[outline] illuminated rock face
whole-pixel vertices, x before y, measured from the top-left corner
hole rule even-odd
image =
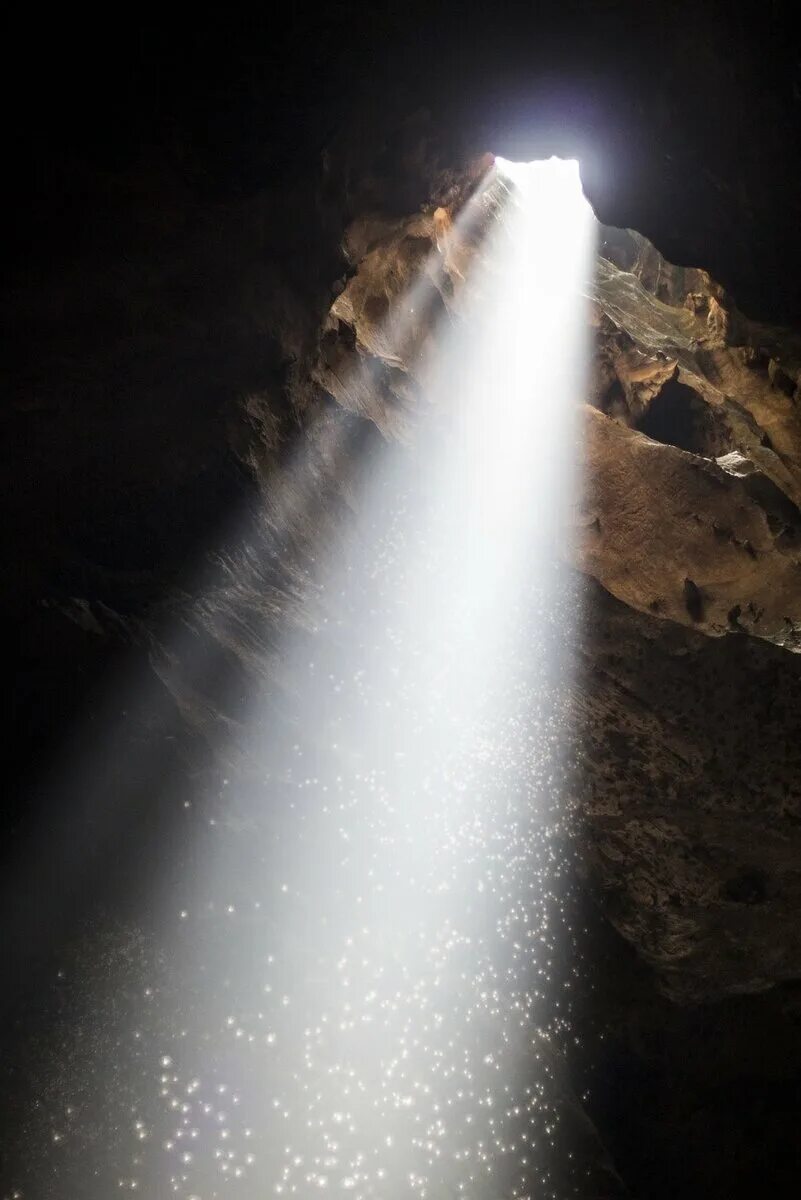
[[[642,238],[626,231],[602,230],[591,312],[596,347],[590,405],[577,449],[586,483],[574,537],[566,537],[566,556],[627,606],[719,636],[741,630],[795,650],[801,646],[801,340],[745,320],[703,271],[673,268]],[[347,240],[357,258],[354,275],[332,306],[314,379],[346,409],[371,418],[386,436],[403,436],[414,423],[415,392],[426,344],[436,339],[436,321],[449,307],[458,310],[460,289],[469,286],[469,262],[480,249],[480,232],[471,243],[452,231],[448,248],[440,244],[435,213],[383,228],[373,220],[357,221]],[[429,282],[401,342],[392,337],[383,318],[418,271],[427,271]],[[434,246],[441,255],[429,266]]]
[[[708,460],[653,441],[590,408],[586,428],[586,487],[581,515],[582,529],[574,557],[577,565],[631,607],[718,635],[740,630],[796,650],[801,648],[801,566],[799,559],[801,522],[791,501],[763,475],[739,477]],[[757,481],[767,485],[762,496],[750,486]]]
[[[591,413],[586,433],[587,488],[577,563],[628,605],[720,636],[735,629],[796,650],[801,647],[801,411],[798,405],[801,340],[745,320],[704,272],[673,268],[638,235],[607,230],[601,246],[595,289],[596,363],[593,404],[612,421]]]
[[[593,370],[578,447],[584,482],[573,529],[565,531],[564,558],[591,579],[574,702],[589,879],[602,890],[611,922],[657,972],[661,988],[684,1003],[761,990],[801,975],[801,886],[800,791],[801,690],[801,343],[793,335],[748,322],[704,271],[672,267],[641,236],[627,231],[602,229],[589,315],[593,330]],[[348,233],[355,273],[330,310],[315,380],[349,410],[371,416],[385,437],[412,437],[422,350],[436,337],[435,315],[458,310],[472,255],[480,253],[481,231],[459,247],[462,269],[457,272],[438,248],[435,216],[424,214],[384,229],[373,219],[358,220]],[[378,339],[375,319],[408,274],[409,259],[429,263],[427,297],[401,346]]]
[[[582,824],[578,861],[590,895],[605,919],[592,926],[592,954],[606,960],[599,991],[589,1003],[588,1036],[602,1024],[606,1032],[588,1108],[626,1182],[648,1194],[672,1194],[669,1179],[682,1179],[690,1194],[713,1160],[720,1193],[739,1194],[741,1165],[727,1174],[719,1160],[738,1162],[743,1139],[762,1140],[769,1121],[779,1142],[792,1136],[785,1096],[800,1057],[797,983],[801,970],[801,344],[794,334],[749,322],[704,271],[673,267],[639,234],[603,228],[592,300],[593,366],[579,448],[585,483],[573,530],[565,532],[565,559],[580,569],[583,618],[571,697],[577,765],[574,782]],[[382,380],[377,424],[384,436],[409,436],[415,416],[415,359],[384,358],[363,315],[370,294],[386,295],[393,277],[393,255],[401,263],[425,233],[436,246],[433,214],[424,214],[383,234],[373,220],[357,220],[349,234],[354,276],[333,308],[323,337],[342,351],[347,367],[335,379],[324,359],[316,367],[317,383],[356,412],[340,380],[364,378],[364,363]],[[443,260],[443,273],[432,277],[433,308],[453,309],[469,279],[469,245],[456,275]],[[635,952],[629,967],[616,941],[604,951],[607,921]],[[714,1150],[698,1142],[697,1122],[717,1132]],[[664,1168],[678,1141],[687,1149],[684,1166]],[[417,346],[436,336],[434,325],[421,320]]]

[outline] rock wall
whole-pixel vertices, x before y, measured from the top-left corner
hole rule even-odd
[[[801,974],[801,950],[794,919],[801,897],[800,785],[801,691],[801,345],[796,335],[748,321],[704,271],[673,268],[639,234],[602,228],[589,309],[595,345],[591,389],[576,450],[584,483],[574,529],[565,532],[565,560],[603,588],[592,590],[580,653],[585,666],[575,698],[589,854],[614,924],[658,972],[663,988],[686,1002],[763,989]],[[481,253],[481,221],[492,220],[494,178],[474,170],[454,209],[476,186],[488,199],[473,235],[450,232],[458,269],[441,249],[415,320],[394,340],[383,318],[414,272],[437,245],[436,208],[385,228],[372,217],[359,219],[348,232],[354,273],[330,310],[314,378],[342,405],[373,420],[385,436],[399,436],[413,419],[415,390],[438,310],[457,307],[472,256]]]

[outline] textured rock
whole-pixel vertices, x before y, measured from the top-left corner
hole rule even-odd
[[[801,646],[801,414],[786,385],[778,386],[770,352],[781,345],[784,381],[801,368],[799,340],[747,322],[703,271],[672,268],[638,234],[603,228],[592,291],[596,349],[592,396],[596,411],[589,411],[577,452],[586,468],[586,485],[573,552],[576,564],[631,607],[720,635],[737,628],[796,650]],[[350,281],[333,303],[314,379],[350,411],[369,416],[386,435],[403,434],[414,405],[415,388],[442,309],[457,302],[474,254],[480,253],[482,224],[497,200],[491,171],[482,216],[465,235],[454,225],[446,252],[437,233],[436,213],[381,228],[373,217],[358,221],[347,237],[353,252],[363,251]],[[386,320],[394,300],[407,295],[420,274],[424,280],[397,319]],[[752,464],[744,473],[739,460]]]
[[[593,295],[598,306],[594,403],[617,423],[650,436],[651,444],[634,437],[621,441],[619,431],[592,418],[586,440],[588,463],[587,527],[599,537],[582,539],[578,562],[627,604],[720,634],[735,626],[793,649],[799,646],[801,531],[801,413],[792,398],[770,376],[771,351],[779,345],[790,372],[800,360],[798,338],[746,321],[705,273],[672,268],[636,234],[603,230]],[[628,572],[655,585],[655,594],[647,598]],[[648,565],[658,543],[662,562],[655,571]]]
[[[591,579],[574,701],[576,747],[590,886],[601,890],[612,923],[657,973],[661,989],[685,1004],[763,990],[801,975],[797,913],[801,910],[801,791],[801,655],[801,592],[801,425],[793,381],[801,361],[797,337],[747,321],[704,271],[671,267],[646,240],[629,231],[601,229],[590,313],[594,332],[593,369],[579,444],[584,487],[566,557]],[[458,270],[440,250],[434,217],[416,216],[382,231],[373,217],[358,220],[347,241],[361,257],[329,317],[315,379],[349,409],[369,414],[385,435],[404,433],[412,419],[422,348],[432,340],[431,309],[457,305],[494,202],[490,183],[482,217],[462,239]],[[408,276],[410,255],[426,265],[426,294],[434,300],[394,331],[377,322]],[[367,395],[355,401],[342,380],[359,380]],[[338,347],[337,372],[329,367],[332,343]]]
[[[801,749],[801,657],[742,634],[722,641],[635,614],[594,587],[586,598],[574,698],[579,761],[577,791],[585,825],[585,861],[605,894],[605,908],[615,926],[657,972],[662,989],[685,1003],[762,990],[801,977]]]
[[[773,521],[771,513],[750,494],[746,484],[711,460],[655,442],[592,409],[588,411],[584,445],[586,481],[581,514],[582,533],[575,550],[576,564],[630,606],[719,635],[739,628],[796,650],[801,648],[801,567],[797,527]]]

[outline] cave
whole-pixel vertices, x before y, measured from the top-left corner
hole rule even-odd
[[[640,431],[653,440],[670,445],[702,457],[715,458],[731,448],[723,442],[715,427],[714,415],[707,404],[687,385],[672,380],[667,382],[651,402],[636,426]]]
[[[460,9],[434,2],[362,7],[347,0],[322,12],[303,3],[260,14],[135,14],[114,37],[86,14],[15,12],[9,27],[9,255],[2,291],[6,330],[4,638],[9,677],[3,847],[0,1199],[101,1200],[131,1191],[149,1200],[344,1194],[365,1200],[729,1200],[796,1196],[801,1162],[801,90],[791,5],[569,3]]]

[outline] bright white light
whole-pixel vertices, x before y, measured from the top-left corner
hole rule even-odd
[[[523,578],[535,578],[541,593],[553,584],[553,543],[561,534],[574,489],[574,421],[583,391],[586,350],[584,287],[592,249],[594,218],[581,189],[578,164],[554,159],[520,165],[496,159],[499,177],[510,184],[500,219],[491,230],[470,279],[463,324],[445,346],[430,387],[435,407],[450,407],[448,397],[456,396],[457,428],[447,442],[447,451],[427,468],[441,479],[443,490],[460,498],[450,511],[454,524],[443,540],[442,554],[451,553],[454,588],[492,613],[469,657],[485,670],[496,655]],[[426,624],[432,625],[433,612],[426,609]],[[441,619],[447,625],[453,617],[446,612]]]
[[[318,599],[304,614],[304,630],[278,649],[248,626],[254,649],[268,663],[272,692],[250,715],[250,787],[225,778],[212,818],[203,817],[208,854],[198,851],[197,879],[177,881],[171,910],[181,994],[162,1009],[161,993],[148,999],[147,1014],[157,1032],[145,1082],[152,1112],[133,1133],[145,1194],[215,1197],[235,1178],[241,1197],[345,1192],[369,1200],[398,1196],[487,1198],[553,1194],[541,1148],[558,1136],[557,1091],[535,1048],[564,1025],[566,1006],[555,964],[566,935],[564,829],[558,686],[573,609],[559,582],[557,563],[563,526],[575,489],[573,429],[586,363],[584,294],[592,247],[592,219],[574,163],[512,164],[497,160],[497,173],[477,196],[455,226],[454,237],[495,211],[466,276],[456,278],[433,360],[424,372],[416,433],[411,445],[390,444],[354,505],[352,523],[320,569]],[[291,492],[273,499],[268,519],[280,530],[294,501]],[[388,318],[387,330],[408,332],[413,303]]]
[[[285,654],[282,671],[294,696],[297,734],[290,748],[270,738],[271,710],[253,713],[267,785],[238,800],[253,862],[246,871],[240,839],[204,881],[220,915],[219,945],[199,945],[203,977],[228,980],[201,1044],[227,1063],[241,1102],[216,1141],[194,1143],[187,1186],[208,1189],[217,1153],[242,1152],[241,1121],[257,1154],[244,1175],[268,1195],[347,1190],[375,1200],[391,1195],[527,1195],[548,1175],[532,1145],[548,1143],[556,1126],[548,1080],[531,1071],[532,1038],[559,1028],[560,1010],[548,1008],[565,866],[559,850],[563,827],[555,682],[566,662],[542,634],[555,626],[562,644],[574,615],[557,582],[558,544],[574,487],[572,425],[583,386],[586,316],[582,299],[592,244],[592,216],[580,189],[577,164],[498,164],[498,211],[452,304],[451,316],[423,382],[424,403],[412,447],[389,447],[358,507],[350,537],[321,573],[323,618]],[[194,1060],[184,1070],[201,1081],[220,1071]]]
[[[581,186],[579,162],[573,159],[561,159],[555,156],[545,160],[536,160],[526,163],[519,163],[508,160],[500,156],[495,156],[495,167],[500,174],[521,187],[529,186],[534,180],[538,180],[540,186],[547,188],[553,193],[561,191],[565,199],[570,203],[580,199],[585,203]]]

